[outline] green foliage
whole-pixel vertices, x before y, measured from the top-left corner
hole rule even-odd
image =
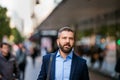
[[[120,32],[120,25],[118,24],[119,25],[113,24],[109,25],[105,25],[101,26],[98,30],[99,33],[103,35],[116,36],[116,33],[117,31]]]
[[[115,36],[116,35],[117,27],[116,25],[111,25],[109,26],[108,27],[108,32],[107,30],[108,34],[108,35],[113,36]]]
[[[84,35],[83,31],[78,31],[76,34],[77,39],[80,40]]]
[[[20,33],[19,32],[16,28],[13,28],[12,30],[12,34],[14,37],[14,42],[17,43],[22,42],[24,40]]]
[[[90,29],[82,30],[77,31],[76,35],[78,40],[79,40],[83,37],[92,35],[94,32],[93,28]]]
[[[97,31],[96,30],[97,34],[106,35],[108,31],[107,26],[105,25],[101,25],[103,26],[99,27]]]
[[[84,36],[89,36],[94,33],[94,32],[93,28],[88,29],[84,30]]]
[[[80,31],[77,31],[77,39],[80,39],[85,36],[89,36],[95,33],[95,34],[99,34],[104,36],[108,36],[109,34],[109,36],[118,37],[116,35],[117,33],[120,37],[120,24],[113,24],[109,25],[103,25],[99,27],[97,27],[95,31],[93,28],[87,29],[86,29],[82,31],[78,30]]]
[[[10,20],[6,15],[7,9],[6,8],[2,8],[0,5],[0,41],[1,41],[3,36],[6,35],[9,37],[11,33],[11,29],[9,25]]]

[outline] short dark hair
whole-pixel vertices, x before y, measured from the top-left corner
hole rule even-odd
[[[5,42],[3,42],[0,44],[0,48],[4,47],[3,46],[3,45],[7,45],[7,46],[11,47],[11,45]]]
[[[75,31],[71,28],[67,26],[65,27],[63,27],[58,30],[57,38],[58,36],[59,38],[60,33],[64,31],[67,31],[75,33],[73,32]]]

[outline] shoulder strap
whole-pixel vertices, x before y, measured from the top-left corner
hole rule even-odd
[[[50,71],[53,58],[53,54],[51,52],[50,59],[48,67],[47,79],[45,80],[49,80],[50,76]]]

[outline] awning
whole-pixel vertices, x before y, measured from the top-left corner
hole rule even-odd
[[[116,10],[120,8],[120,0],[63,0],[63,1],[51,14],[47,19],[42,22],[43,23],[39,25],[36,30],[51,29],[57,29],[62,26],[71,25],[79,24],[80,23],[85,20],[90,20],[88,19],[94,18],[101,15],[108,13],[109,13]]]

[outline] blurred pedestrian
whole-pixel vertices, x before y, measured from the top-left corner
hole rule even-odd
[[[7,43],[1,43],[0,48],[0,80],[15,80],[19,79],[19,72],[18,65],[17,65],[15,56],[12,55],[10,51],[10,45]]]
[[[119,79],[117,80],[120,80],[120,57],[119,57],[116,64],[115,69],[115,70],[119,75]]]
[[[70,27],[64,27],[60,29],[58,33],[57,44],[59,48],[54,54],[50,54],[43,56],[43,61],[40,73],[37,80],[89,80],[89,75],[87,66],[86,62],[87,61],[78,56],[74,53],[74,49],[73,49],[75,37],[74,32]]]
[[[33,65],[34,67],[35,65],[35,60],[38,55],[38,51],[36,47],[31,47],[30,50],[30,55],[32,59]]]
[[[25,46],[24,47],[23,43],[19,43],[18,46],[19,48],[17,52],[16,53],[16,57],[19,68],[20,72],[20,80],[24,80],[25,73],[26,61],[27,63],[26,59],[26,55],[27,53]]]

